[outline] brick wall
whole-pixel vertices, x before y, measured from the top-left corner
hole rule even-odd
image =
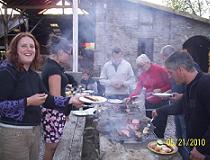
[[[110,58],[111,50],[114,46],[119,46],[123,50],[125,57],[132,65],[135,70],[135,60],[138,54],[138,49],[139,39],[145,40],[149,39],[153,42],[153,46],[149,46],[153,51],[152,55],[153,59],[156,63],[161,63],[159,56],[160,49],[164,46],[168,44],[174,45],[177,49],[181,48],[183,43],[188,39],[193,36],[198,35],[202,35],[206,36],[210,34],[210,25],[205,23],[188,18],[182,16],[176,15],[153,8],[151,8],[134,3],[123,0],[118,1],[114,0],[101,0],[96,2],[96,45],[95,58],[94,66],[97,74],[99,74],[101,68],[106,61]]]

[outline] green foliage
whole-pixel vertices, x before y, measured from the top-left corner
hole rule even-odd
[[[204,16],[207,12],[210,6],[210,0],[163,0],[166,2],[167,6],[175,10],[186,12],[199,16]]]

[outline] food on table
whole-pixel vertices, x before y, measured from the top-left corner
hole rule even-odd
[[[143,132],[143,134],[148,134],[149,132],[149,127],[144,127]]]
[[[132,130],[139,130],[140,126],[140,121],[137,119],[132,119],[130,123],[129,125],[128,123],[128,128]]]
[[[162,140],[158,139],[157,141],[153,142],[151,142],[148,146],[149,148],[159,153],[165,154],[170,153],[173,151],[173,148],[168,145],[164,142]]]
[[[155,147],[158,145],[155,143],[150,143],[149,147],[155,150]]]
[[[162,140],[160,139],[157,140],[157,145],[163,145],[164,144]]]
[[[65,94],[66,92],[66,96],[72,96],[73,95],[72,91],[66,91]]]
[[[133,124],[140,124],[140,121],[137,119],[132,119],[131,122]]]
[[[138,131],[135,131],[135,135],[137,140],[141,140],[142,136],[142,132]]]
[[[155,151],[160,152],[161,148],[161,146],[157,145],[155,147]]]
[[[123,130],[118,131],[118,133],[121,137],[122,136],[130,137],[130,133],[129,130],[125,129],[121,129]]]
[[[165,145],[164,144],[161,148],[164,152],[169,153],[173,150],[172,149]]]
[[[89,100],[94,101],[95,102],[100,100],[95,96],[92,96],[86,95],[83,97]]]

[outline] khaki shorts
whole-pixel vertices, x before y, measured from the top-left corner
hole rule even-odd
[[[40,135],[40,127],[38,126],[30,127],[26,128],[22,127],[24,128],[19,127],[19,128],[3,126],[0,125],[0,160],[37,160],[39,159],[39,155]],[[11,126],[13,125],[8,125]]]

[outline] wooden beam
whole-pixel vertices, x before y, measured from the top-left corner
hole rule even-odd
[[[35,6],[29,5],[7,5],[7,8],[14,8],[15,10],[15,8],[28,10],[29,9],[37,9],[41,10],[43,9],[58,8],[72,8],[72,6],[70,5],[61,6],[53,5],[33,5]]]

